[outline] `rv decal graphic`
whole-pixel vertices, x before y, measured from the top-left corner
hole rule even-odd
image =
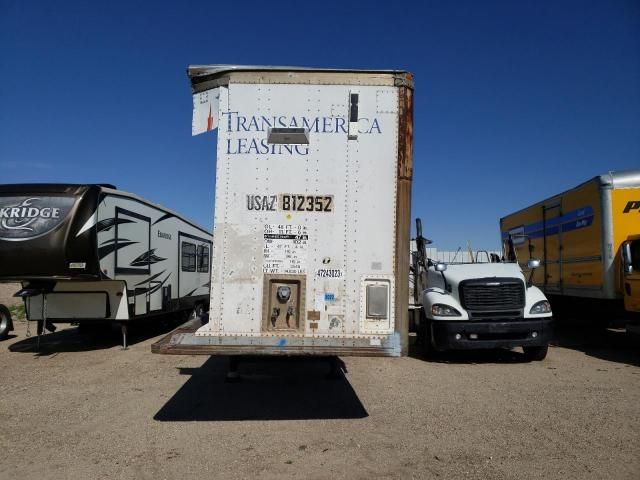
[[[162,288],[162,287],[167,281],[171,275],[171,273],[169,273],[165,279],[158,283],[149,290],[150,295],[151,294],[154,293]]]
[[[167,281],[170,278],[171,274],[170,272],[162,281],[158,281],[152,286],[145,288],[137,288],[134,290],[127,290],[127,294],[130,296],[136,296],[144,294],[150,294],[154,293],[160,289]],[[165,272],[164,271],[159,274],[155,275],[144,281],[135,285],[137,286],[149,282],[153,279]]]
[[[133,220],[122,218],[107,218],[97,223],[97,232],[107,231],[111,230],[116,224],[135,223]]]
[[[164,270],[160,272],[156,274],[155,274],[148,278],[142,281],[135,284],[135,286],[138,286],[151,281],[163,274],[167,270]]]
[[[202,286],[192,290],[193,291],[188,292],[185,296],[192,296],[195,292],[201,288],[209,288],[210,286],[210,282],[208,282],[202,285]]]
[[[623,213],[628,213],[633,210],[640,212],[640,201],[629,201],[626,205],[623,211]]]
[[[111,253],[118,249],[123,248],[127,246],[139,243],[131,240],[120,238],[122,239],[111,239],[106,241],[102,243],[98,250],[98,255],[99,259],[102,259]]]
[[[163,258],[156,255],[155,254],[156,249],[154,248],[144,253],[133,260],[130,264],[130,266],[145,266],[148,264],[154,264],[166,260],[166,258]]]
[[[74,203],[74,197],[33,197],[22,196],[18,197],[0,197],[0,239],[12,241],[20,241],[33,239],[49,233],[59,226],[67,217]]]
[[[170,213],[167,213],[165,214],[155,221],[153,222],[153,226],[154,225],[163,221],[170,218],[175,217],[175,215]]]

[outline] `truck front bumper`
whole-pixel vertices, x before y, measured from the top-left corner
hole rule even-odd
[[[551,338],[553,330],[553,320],[551,316],[546,318],[524,319],[505,321],[431,321],[431,337],[434,347],[438,350],[461,349],[477,349],[528,346],[543,346],[548,344]]]

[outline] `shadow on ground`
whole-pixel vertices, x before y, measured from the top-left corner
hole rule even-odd
[[[485,364],[494,363],[498,364],[519,363],[526,362],[524,355],[520,349],[514,350],[500,348],[496,349],[456,350],[430,353],[427,358],[424,357],[420,348],[418,345],[411,345],[409,351],[409,356],[416,359],[433,363],[464,364]]]
[[[10,352],[29,353],[44,356],[62,352],[75,352],[108,349],[122,345],[122,339],[120,327],[116,325],[103,326],[81,331],[79,327],[64,325],[56,325],[57,331],[41,335],[38,343],[35,323],[30,327],[31,336],[10,344],[8,348]],[[176,320],[173,317],[146,321],[132,322],[128,329],[128,345],[131,346],[149,339],[155,336],[167,333],[178,325]]]
[[[180,389],[160,410],[153,418],[159,421],[218,421],[328,419],[354,419],[368,417],[367,412],[341,369],[336,379],[326,378],[330,370],[327,362],[297,357],[266,359],[259,358],[242,362],[239,367],[240,379],[239,383],[226,383],[225,378],[228,366],[228,357],[210,357],[200,368],[179,369],[181,374],[191,376]]]
[[[640,344],[637,339],[627,334],[624,328],[605,328],[602,323],[584,323],[574,320],[563,320],[555,325],[554,336],[550,343],[551,346],[565,348],[582,352],[587,355],[604,360],[636,366],[640,366]],[[409,356],[420,360],[439,363],[480,364],[497,363],[501,364],[526,362],[521,349],[498,349],[449,351],[432,353],[427,359],[423,356],[419,345],[415,344],[410,346]]]
[[[636,366],[640,366],[640,346],[637,340],[627,334],[625,328],[607,328],[603,326],[582,324],[578,321],[566,320],[556,324],[554,340],[550,344],[556,346],[583,352],[587,355],[604,360]]]

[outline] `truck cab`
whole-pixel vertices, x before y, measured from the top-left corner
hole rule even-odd
[[[478,255],[473,263],[443,263],[426,258],[425,240],[421,235],[421,226],[418,222],[417,250],[414,260],[413,270],[416,274],[415,287],[418,302],[421,306],[419,318],[416,322],[421,345],[425,353],[437,350],[499,348],[504,347],[522,347],[526,360],[543,360],[546,356],[552,331],[552,314],[550,304],[541,290],[530,283],[530,275],[526,278],[518,263],[501,261],[478,261]],[[532,271],[539,266],[539,261],[531,260],[528,265]]]
[[[630,313],[627,323],[627,332],[640,336],[640,235],[635,235],[629,237],[622,245],[622,281],[625,310]]]

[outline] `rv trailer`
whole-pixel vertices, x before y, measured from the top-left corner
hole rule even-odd
[[[337,355],[398,356],[408,354],[408,297],[412,147],[413,77],[406,71],[369,71],[215,65],[189,67],[194,102],[193,135],[218,128],[217,140],[214,241],[209,322],[200,328],[179,328],[152,346],[154,353],[224,355]]]
[[[169,210],[109,185],[30,184],[0,185],[0,282],[22,282],[22,289],[16,294],[23,297],[28,320],[39,322],[38,332],[57,323],[79,322],[81,326],[110,320],[121,324],[125,349],[127,325],[129,321],[175,312],[200,313],[207,308],[209,299],[209,283],[212,237],[210,233]]]

